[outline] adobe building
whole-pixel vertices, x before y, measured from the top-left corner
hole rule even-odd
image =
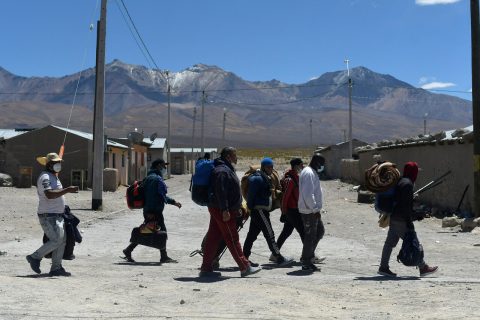
[[[473,125],[462,129],[446,131],[433,136],[426,136],[382,143],[358,149],[359,160],[348,162],[343,161],[343,175],[352,177],[357,184],[364,184],[365,177],[364,172],[375,163],[373,156],[379,155],[382,161],[389,161],[397,164],[398,168],[402,174],[404,164],[409,161],[416,161],[421,169],[415,184],[416,190],[449,171],[451,172],[440,185],[421,194],[419,200],[423,203],[451,212],[456,210],[464,192],[469,186],[459,211],[473,212],[474,191],[473,178]]]
[[[29,187],[36,184],[36,179],[44,168],[35,160],[39,156],[44,156],[51,152],[58,152],[65,138],[65,148],[63,157],[65,161],[59,176],[63,185],[77,185],[82,189],[91,188],[92,182],[91,178],[93,158],[93,134],[50,125],[45,127],[20,134],[4,140],[0,147],[0,157],[2,161],[1,171],[12,176],[15,186],[22,187]],[[126,178],[128,173],[126,157],[128,152],[128,147],[122,144],[111,140],[107,140],[105,155],[105,167],[118,168],[118,184],[127,184]]]
[[[332,179],[339,179],[342,175],[341,164],[341,160],[349,158],[349,141],[347,141],[317,149],[315,152],[320,152],[325,158],[325,168],[324,173],[327,178]],[[359,147],[366,146],[367,143],[356,139],[352,139],[352,145],[354,150],[352,155],[354,159],[358,157],[358,153],[355,152],[355,149]]]

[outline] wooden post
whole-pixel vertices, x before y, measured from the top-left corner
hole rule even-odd
[[[105,51],[106,29],[106,18],[107,0],[101,0],[101,8],[100,21],[97,22],[97,37],[96,72],[95,97],[94,112],[94,122],[93,143],[94,147],[93,160],[92,199],[92,210],[102,210],[103,177],[104,147],[104,112],[105,90]]]

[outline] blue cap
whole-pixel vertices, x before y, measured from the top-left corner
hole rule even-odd
[[[261,162],[261,166],[272,166],[274,165],[274,161],[270,158],[268,157],[264,157],[266,158],[263,158]]]

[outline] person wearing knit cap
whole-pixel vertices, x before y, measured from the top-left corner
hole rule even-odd
[[[273,160],[266,156],[261,162],[261,168],[248,177],[248,185],[247,206],[251,212],[250,226],[244,243],[243,250],[245,257],[250,258],[252,246],[261,231],[278,266],[284,266],[293,262],[293,259],[281,255],[280,250],[276,242],[274,233],[270,219],[270,213],[272,210],[272,180],[271,176],[273,172],[274,164]],[[258,265],[254,263],[252,265]]]
[[[404,238],[405,234],[409,231],[414,231],[414,217],[413,212],[414,190],[414,184],[417,178],[419,169],[417,162],[407,162],[404,167],[403,176],[396,185],[394,199],[395,204],[390,219],[388,234],[383,247],[381,261],[378,274],[390,277],[396,277],[396,274],[389,269],[389,261],[393,249],[397,244],[399,240]],[[430,267],[422,260],[418,267],[421,276],[425,276],[433,273],[438,270],[438,266]]]

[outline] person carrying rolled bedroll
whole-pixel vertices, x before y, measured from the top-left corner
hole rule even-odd
[[[144,181],[145,195],[145,202],[143,212],[145,223],[151,222],[155,222],[161,231],[167,232],[164,220],[163,212],[166,204],[173,205],[180,209],[182,204],[167,196],[167,187],[163,179],[166,174],[166,166],[169,164],[162,159],[156,159],[152,164],[147,176]],[[125,256],[124,259],[130,262],[135,262],[131,254],[138,244],[136,243],[131,243],[123,252]],[[160,252],[161,256],[160,263],[177,263],[177,261],[169,257],[166,249],[161,249]]]
[[[396,273],[392,272],[389,267],[389,261],[393,249],[397,244],[400,238],[404,239],[405,234],[409,231],[414,231],[413,217],[414,185],[419,171],[417,162],[407,162],[404,167],[403,176],[398,182],[395,189],[394,202],[393,210],[390,218],[388,234],[383,247],[380,266],[378,270],[378,274],[390,277],[396,277]],[[418,266],[420,275],[421,276],[425,276],[433,273],[438,270],[438,266],[430,267],[422,260]]]
[[[45,170],[42,171],[37,181],[37,192],[39,197],[39,201],[37,213],[42,229],[49,240],[45,243],[36,251],[32,254],[25,257],[35,273],[41,273],[40,264],[43,257],[49,253],[52,253],[52,263],[49,276],[70,276],[71,274],[64,269],[62,265],[62,260],[66,242],[66,236],[64,228],[64,221],[63,214],[65,210],[65,200],[64,195],[68,193],[77,193],[79,188],[75,186],[63,187],[57,175],[61,170],[63,160],[55,153],[50,153],[45,157],[38,157],[36,161],[45,166]]]
[[[244,244],[244,253],[248,260],[250,256],[252,247],[260,232],[262,232],[275,261],[278,266],[284,266],[293,262],[292,258],[282,256],[280,250],[276,242],[274,233],[270,219],[270,212],[272,209],[272,184],[270,176],[273,171],[274,163],[271,158],[266,157],[261,162],[261,168],[248,177],[248,187],[247,206],[251,213],[250,226]]]

